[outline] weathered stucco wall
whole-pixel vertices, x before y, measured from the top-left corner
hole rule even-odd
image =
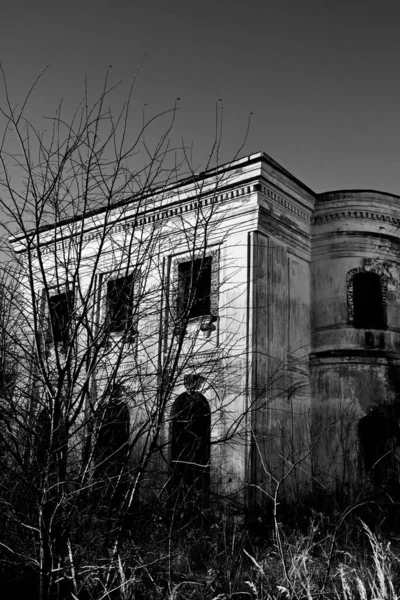
[[[294,199],[294,191],[289,195],[284,183],[275,181],[274,189],[270,181],[260,187],[258,231],[252,234],[253,261],[252,266],[252,282],[254,315],[252,324],[253,340],[253,372],[252,451],[252,482],[256,490],[255,501],[263,501],[268,497],[265,492],[273,495],[279,483],[288,496],[304,493],[309,483],[310,397],[308,370],[308,357],[310,349],[310,214],[309,197],[297,189],[298,196]]]
[[[313,402],[312,407],[312,428],[314,443],[314,480],[341,493],[353,491],[365,483],[365,467],[359,433],[360,419],[370,414],[379,414],[386,418],[399,420],[400,412],[397,407],[400,389],[400,314],[399,275],[400,207],[398,198],[373,192],[333,192],[319,197],[314,215],[312,234],[312,305],[311,316],[312,348],[310,363]],[[354,320],[353,276],[358,273],[374,273],[379,277],[385,322],[379,326],[360,327]],[[371,439],[371,448],[375,442]]]

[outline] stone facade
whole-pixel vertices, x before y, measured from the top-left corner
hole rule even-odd
[[[173,392],[189,415],[188,400],[190,394],[202,407],[209,405],[209,413],[201,417],[207,425],[210,490],[217,493],[258,502],[274,492],[279,484],[290,499],[308,491],[315,480],[331,489],[349,491],[378,470],[381,478],[393,477],[394,463],[379,455],[396,454],[399,415],[398,400],[400,383],[400,197],[373,191],[342,191],[316,194],[264,153],[257,153],[156,192],[150,205],[138,212],[134,200],[115,210],[115,224],[111,229],[110,246],[98,265],[102,275],[120,268],[130,231],[145,233],[156,225],[158,245],[151,258],[156,264],[148,283],[163,282],[150,301],[159,308],[144,325],[138,320],[139,342],[142,328],[148,332],[146,352],[157,364],[165,359],[171,340],[171,325],[177,318],[185,264],[202,259],[212,261],[207,303],[198,307],[184,328],[182,369]],[[88,263],[97,255],[102,221],[101,213],[85,218],[82,231],[72,223],[59,225],[58,232],[41,232],[41,252],[51,273],[55,255],[68,245],[65,233],[82,236]],[[174,406],[170,405],[163,440],[173,446],[166,458],[174,456]],[[205,253],[200,252],[204,236],[193,242],[199,214],[210,221]],[[371,422],[367,419],[378,419],[380,440],[370,440]],[[133,353],[121,362],[121,372],[129,372]],[[131,389],[140,395],[140,386],[132,375]],[[22,240],[15,242],[16,251],[23,251]],[[131,406],[131,419],[140,421],[135,410]],[[153,375],[147,372],[147,387]]]
[[[399,321],[400,314],[399,279],[399,235],[400,199],[395,196],[372,191],[329,192],[317,196],[312,227],[312,302],[311,309],[312,345],[310,355],[312,394],[313,434],[316,441],[314,464],[316,479],[333,488],[350,493],[362,485],[366,477],[392,479],[397,468],[398,423],[400,415],[398,407],[400,354]],[[364,291],[368,298],[356,297],[355,284],[360,276],[373,285]],[[377,426],[382,422],[383,432],[372,429],[366,438],[361,431],[367,418]],[[357,311],[363,315],[357,324]]]

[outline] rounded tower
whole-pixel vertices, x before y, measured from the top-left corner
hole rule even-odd
[[[399,485],[396,455],[400,442],[400,293],[400,197],[375,191],[336,191],[318,195],[312,228],[312,265],[311,314],[312,346],[310,358],[312,389],[312,422],[315,480],[343,494],[366,485]]]

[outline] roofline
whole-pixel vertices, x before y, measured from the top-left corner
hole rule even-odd
[[[217,175],[221,175],[242,166],[247,166],[258,162],[270,165],[273,169],[282,174],[313,196],[315,196],[315,192],[294,176],[265,152],[257,152],[210,169],[198,173],[194,173],[187,177],[183,178],[172,184],[163,185],[161,184],[153,189],[149,188],[142,192],[139,192],[125,199],[105,207],[98,208],[76,216],[63,219],[52,224],[44,225],[36,229],[29,230],[27,233],[11,237],[10,241],[13,243],[24,239],[30,234],[38,234],[74,223],[78,223],[94,216],[102,214],[130,204],[138,198],[144,198],[153,196],[161,192],[170,192]]]
[[[354,189],[337,189],[315,194],[317,200],[324,201],[330,200],[329,196],[337,194],[372,194],[381,196],[385,196],[390,198],[395,199],[400,201],[400,195],[395,194],[387,192],[371,189],[356,188]]]
[[[281,173],[308,193],[314,197],[317,195],[316,192],[282,166],[282,165],[275,161],[274,159],[264,152],[258,154],[262,156],[262,161],[270,165],[277,171]]]
[[[30,230],[25,233],[10,237],[10,242],[14,243],[24,239],[29,235],[44,233],[73,223],[78,223],[92,217],[106,213],[133,203],[137,199],[145,199],[161,193],[172,192],[188,185],[207,180],[209,178],[224,174],[235,169],[258,163],[267,165],[284,176],[320,202],[324,202],[335,199],[335,195],[356,194],[371,194],[379,196],[384,196],[400,202],[400,196],[392,193],[369,189],[343,189],[333,190],[317,193],[301,181],[265,152],[257,152],[224,164],[190,175],[170,184],[161,184],[132,195],[118,202],[102,207],[46,225]]]

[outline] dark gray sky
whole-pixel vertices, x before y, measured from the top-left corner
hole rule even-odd
[[[45,64],[51,65],[32,98],[31,114],[50,115],[62,96],[69,107],[81,99],[85,73],[93,94],[99,90],[108,66],[112,64],[112,79],[129,83],[142,58],[146,56],[138,78],[133,107],[139,123],[144,103],[149,115],[171,107],[176,97],[181,99],[176,131],[188,143],[194,142],[196,164],[204,163],[214,136],[216,102],[221,97],[224,111],[223,159],[228,161],[242,143],[249,113],[253,113],[249,136],[241,155],[263,150],[316,191],[338,188],[371,188],[400,194],[400,34],[400,2],[384,0],[229,0],[203,0],[198,2],[178,0],[67,0],[14,0],[3,4],[0,28],[0,54],[14,98],[19,100]],[[122,86],[118,94],[125,95],[126,87]]]

